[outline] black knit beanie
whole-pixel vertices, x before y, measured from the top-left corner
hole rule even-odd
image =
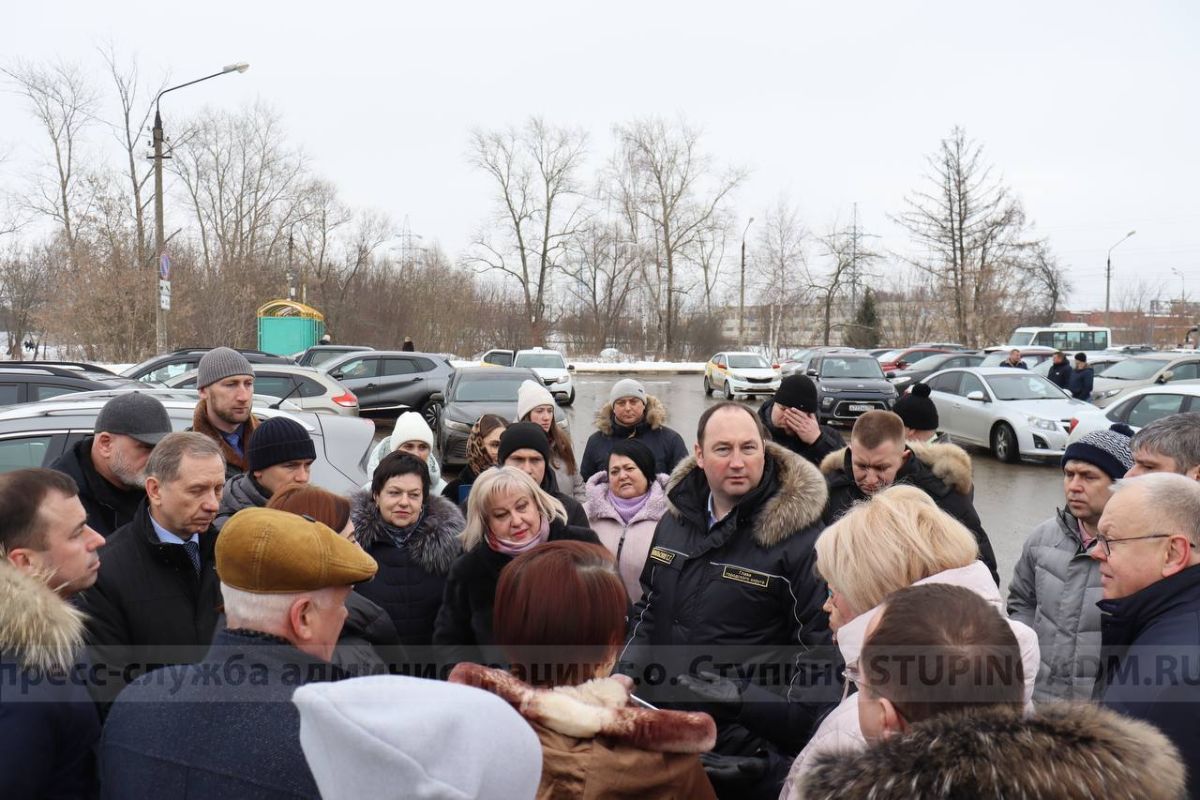
[[[937,430],[939,423],[938,412],[936,406],[930,398],[930,386],[919,382],[911,388],[910,392],[896,402],[893,409],[894,413],[901,417],[906,427],[914,430],[923,431]]]
[[[542,454],[547,463],[548,472],[551,458],[550,445],[545,431],[536,423],[526,421],[516,423],[508,427],[502,435],[499,444],[498,461],[501,466],[513,452],[523,449],[532,449]]]
[[[273,417],[260,424],[251,435],[247,450],[248,470],[252,472],[294,460],[315,459],[316,455],[314,442],[306,429],[298,422],[287,417]]]
[[[812,414],[817,413],[818,401],[818,394],[815,384],[808,376],[796,374],[784,378],[774,396],[775,402],[779,405],[795,409]]]
[[[610,455],[619,455],[632,460],[646,478],[648,487],[655,482],[655,458],[651,451],[643,444],[635,439],[619,439],[614,443]]]

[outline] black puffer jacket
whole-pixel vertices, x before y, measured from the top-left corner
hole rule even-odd
[[[618,423],[612,413],[612,402],[603,406],[597,414],[595,420],[597,431],[589,437],[580,464],[580,474],[585,482],[594,474],[607,469],[609,457],[614,443],[620,439],[633,438],[646,446],[655,457],[655,474],[670,474],[676,465],[689,454],[681,436],[674,430],[666,426],[666,409],[658,398],[648,395],[646,399],[646,409],[641,421],[631,427],[625,427]]]
[[[771,415],[775,402],[773,398],[765,401],[758,410],[758,416],[770,435],[772,440],[804,458],[814,465],[819,465],[828,454],[846,446],[841,433],[828,425],[819,425],[820,437],[811,444],[807,444],[791,433],[772,424]]]
[[[79,497],[86,512],[88,525],[103,536],[107,537],[132,520],[146,495],[144,489],[124,490],[111,484],[96,471],[91,459],[91,450],[94,437],[87,437],[68,450],[50,468],[71,476],[79,487]]]
[[[462,552],[459,536],[465,524],[462,514],[454,504],[439,496],[426,497],[425,516],[418,529],[402,545],[393,540],[370,492],[358,492],[352,499],[352,517],[358,542],[378,563],[379,571],[371,581],[357,585],[356,591],[383,608],[392,620],[401,643],[408,646],[426,646],[431,643],[434,621],[440,605],[447,576],[454,561]]]
[[[441,659],[447,666],[461,662],[489,663],[499,657],[490,647],[494,643],[492,626],[495,595],[501,571],[514,557],[492,550],[484,540],[457,559],[450,571],[441,608],[437,615],[433,638]],[[599,539],[590,528],[571,526],[556,517],[550,524],[549,541],[574,540],[600,544]]]
[[[995,555],[972,501],[973,491],[971,460],[967,453],[955,445],[908,442],[909,457],[897,473],[894,483],[911,485],[922,490],[932,498],[939,508],[954,517],[974,534],[980,550],[980,558],[988,567],[996,583],[1000,584]],[[820,463],[829,485],[829,502],[824,514],[825,524],[831,524],[847,512],[854,503],[868,499],[867,495],[860,490],[853,477],[850,447],[830,454]]]

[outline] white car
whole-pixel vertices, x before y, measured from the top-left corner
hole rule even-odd
[[[1173,414],[1190,411],[1200,411],[1200,381],[1186,381],[1145,387],[1132,391],[1105,409],[1105,413],[1099,418],[1090,415],[1078,421],[1071,433],[1067,443],[1072,443],[1090,432],[1107,429],[1111,424],[1124,423],[1136,431],[1156,420]]]
[[[1101,376],[1094,377],[1092,402],[1099,407],[1108,407],[1138,388],[1180,381],[1200,379],[1200,353],[1186,351],[1181,353],[1153,353],[1129,358],[1111,367]]]
[[[562,354],[556,351],[538,347],[531,349],[517,351],[511,366],[532,369],[555,398],[559,404],[570,406],[575,401],[576,393],[573,380],[574,365],[567,364]]]
[[[931,398],[938,410],[939,430],[949,434],[956,443],[965,443],[989,448],[1002,461],[1015,462],[1022,458],[1060,458],[1064,452],[1073,421],[1093,417],[1103,418],[1103,413],[1088,403],[1074,399],[1046,378],[1026,370],[979,367],[943,370],[922,381],[930,386]]]
[[[730,401],[738,395],[773,395],[779,388],[782,377],[780,366],[767,361],[762,355],[752,352],[722,352],[713,355],[705,365],[703,384],[705,395],[710,397],[714,390],[722,391]]]

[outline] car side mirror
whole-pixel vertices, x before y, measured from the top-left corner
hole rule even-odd
[[[979,402],[987,402],[984,392],[980,390],[975,390],[970,392],[966,396],[967,400]]]
[[[809,368],[805,373],[810,377],[818,377],[818,371],[814,368]]]
[[[335,370],[330,373],[329,372],[330,376],[336,380],[340,380],[344,379],[344,373],[340,370]]]
[[[1168,370],[1163,372],[1156,381],[1155,383],[1164,384],[1174,379],[1174,374],[1172,370]]]
[[[897,374],[893,371],[890,371],[885,373],[885,378],[890,379],[894,378]]]
[[[576,368],[575,365],[571,364],[570,363],[567,367],[568,371],[574,372]]]

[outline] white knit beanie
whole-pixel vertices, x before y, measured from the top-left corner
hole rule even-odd
[[[410,441],[422,441],[428,444],[431,450],[435,447],[433,432],[421,414],[416,412],[404,412],[397,419],[390,440],[390,450],[395,451],[404,443]]]
[[[555,405],[555,401],[551,393],[540,383],[530,380],[524,380],[520,386],[518,392],[517,412],[515,422],[519,422],[530,412],[535,408],[542,405]]]

